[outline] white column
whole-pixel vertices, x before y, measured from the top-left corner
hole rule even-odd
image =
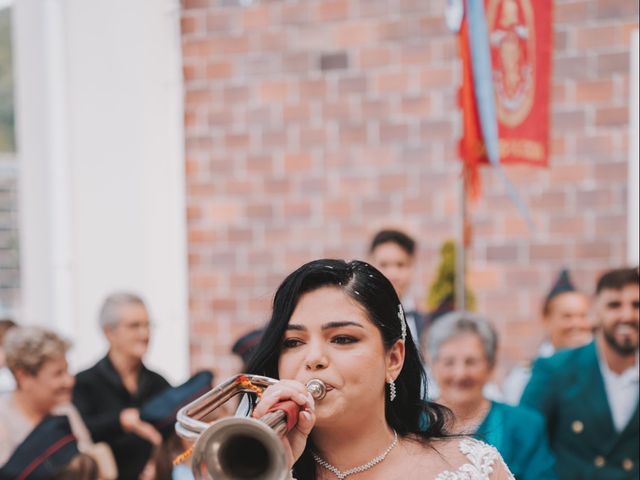
[[[75,345],[71,358],[74,369],[87,367],[103,355],[106,347],[97,323],[97,312],[103,297],[113,290],[129,289],[140,293],[147,301],[155,323],[148,364],[176,382],[188,373],[188,338],[182,94],[178,0],[100,0],[22,0],[15,5],[15,43],[19,153],[22,166],[20,215],[23,306],[25,321],[48,324],[73,338]]]

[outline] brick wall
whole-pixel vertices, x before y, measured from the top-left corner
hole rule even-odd
[[[453,236],[457,202],[457,142],[461,129],[456,97],[460,75],[455,41],[444,25],[443,0],[183,0],[182,27],[184,73],[192,367],[215,366],[224,376],[240,366],[228,352],[235,337],[267,319],[273,292],[285,275],[305,261],[321,257],[363,258],[370,235],[384,225],[402,226],[420,240],[416,295],[423,298],[437,266],[440,243]],[[480,310],[492,318],[501,329],[504,365],[532,355],[540,338],[538,314],[540,300],[560,267],[570,267],[579,286],[590,291],[597,273],[606,267],[621,265],[625,261],[627,148],[630,32],[638,26],[638,2],[628,0],[556,1],[551,168],[544,170],[513,166],[507,170],[531,210],[538,229],[530,235],[493,172],[483,172],[484,196],[472,209],[474,234],[470,257],[470,282],[478,298]]]

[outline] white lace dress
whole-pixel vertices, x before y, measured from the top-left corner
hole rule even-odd
[[[514,480],[514,478],[495,447],[471,438],[465,438],[459,442],[458,449],[466,458],[468,462],[461,465],[454,471],[445,471],[437,475],[433,480],[491,480],[495,479]]]

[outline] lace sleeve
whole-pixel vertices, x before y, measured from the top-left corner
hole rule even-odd
[[[434,480],[515,480],[498,451],[494,447],[475,439],[469,438],[461,440],[458,447],[460,452],[465,456],[468,462],[462,465],[455,471],[445,471],[438,475]]]

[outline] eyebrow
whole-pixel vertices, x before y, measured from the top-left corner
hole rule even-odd
[[[352,326],[361,328],[365,328],[361,324],[356,322],[350,321],[336,321],[334,322],[330,322],[322,325],[320,330],[326,330],[338,328],[343,327]],[[307,327],[299,324],[289,324],[286,330],[303,331],[308,331]]]

